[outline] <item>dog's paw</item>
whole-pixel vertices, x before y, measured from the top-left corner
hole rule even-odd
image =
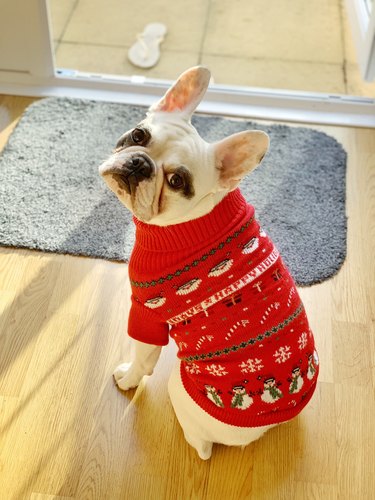
[[[126,391],[133,388],[137,387],[142,380],[143,376],[136,372],[132,363],[123,363],[116,368],[113,374],[116,383],[118,387],[122,390]]]

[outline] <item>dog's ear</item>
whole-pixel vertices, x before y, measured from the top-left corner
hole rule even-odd
[[[244,131],[230,136],[215,144],[214,145],[216,167],[219,171],[219,188],[231,191],[236,188],[243,177],[257,166],[262,160],[268,150],[269,142],[269,138],[267,134],[261,131]]]
[[[180,112],[185,118],[189,119],[202,99],[207,89],[211,75],[209,70],[201,66],[197,66],[189,69],[182,74],[171,88],[166,93],[162,99],[151,107],[149,111],[152,112]]]

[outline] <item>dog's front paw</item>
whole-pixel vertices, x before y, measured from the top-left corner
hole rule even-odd
[[[116,368],[113,375],[117,385],[120,389],[126,391],[133,388],[137,387],[142,380],[143,376],[136,371],[132,363],[123,363]]]

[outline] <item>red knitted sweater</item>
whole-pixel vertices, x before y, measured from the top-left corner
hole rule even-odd
[[[219,420],[232,425],[247,427],[269,425],[287,420],[298,414],[307,403],[315,390],[318,371],[318,358],[304,308],[292,278],[272,242],[255,220],[253,207],[247,203],[238,189],[231,193],[207,215],[189,222],[165,227],[145,224],[136,219],[136,242],[130,261],[129,270],[132,289],[132,305],[129,318],[128,334],[135,339],[155,345],[166,345],[170,336],[177,342],[183,385],[194,401],[208,413]]]

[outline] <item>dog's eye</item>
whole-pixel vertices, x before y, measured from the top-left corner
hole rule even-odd
[[[133,142],[137,144],[140,144],[144,143],[147,138],[147,136],[145,130],[140,128],[135,128],[131,133],[131,137]]]
[[[167,181],[170,187],[177,190],[183,188],[184,186],[184,179],[180,174],[176,173],[172,173],[167,175]]]

